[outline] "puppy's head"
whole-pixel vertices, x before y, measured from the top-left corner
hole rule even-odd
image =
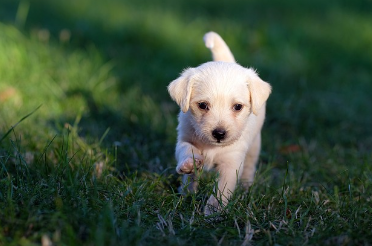
[[[203,142],[214,145],[229,145],[238,139],[241,135],[248,117],[252,113],[257,115],[260,109],[266,101],[271,91],[270,85],[260,79],[254,70],[245,68],[235,63],[219,62],[208,62],[198,67],[186,69],[179,78],[169,84],[168,90],[173,100],[177,102],[183,112],[190,114],[190,121],[195,131],[196,136]]]

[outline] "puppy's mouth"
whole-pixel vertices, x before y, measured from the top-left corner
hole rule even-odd
[[[228,145],[230,144],[230,140],[226,138],[222,139],[213,139],[216,141],[211,141],[216,145],[223,146]]]
[[[213,142],[212,143],[212,144],[218,146],[223,146],[221,147],[226,146],[232,144],[232,142],[227,140],[217,140]]]
[[[233,139],[228,138],[222,139],[218,139],[220,140],[215,139],[207,138],[209,139],[205,139],[207,144],[213,145],[215,146],[219,146],[221,147],[230,145],[234,142],[236,141]]]
[[[230,142],[224,139],[222,140],[218,140],[217,139],[216,144],[221,145],[225,145],[229,143]]]

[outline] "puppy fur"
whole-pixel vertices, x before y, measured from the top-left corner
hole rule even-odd
[[[184,175],[181,189],[187,186],[190,191],[195,191],[196,185],[194,169],[203,168],[207,170],[215,168],[219,174],[218,186],[215,192],[216,196],[211,195],[204,210],[206,216],[219,210],[226,205],[238,182],[247,187],[253,182],[261,145],[261,130],[265,116],[265,105],[271,91],[271,86],[259,78],[255,70],[243,67],[236,63],[234,57],[225,42],[217,33],[209,32],[204,37],[205,46],[211,50],[214,61],[205,63],[197,67],[184,70],[180,77],[170,83],[168,89],[170,96],[180,107],[177,144],[176,148],[177,172]]]

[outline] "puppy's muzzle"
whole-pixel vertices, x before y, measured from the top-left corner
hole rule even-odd
[[[225,139],[226,135],[226,130],[219,128],[217,128],[212,131],[212,135],[217,141],[218,142],[219,142],[224,139]]]

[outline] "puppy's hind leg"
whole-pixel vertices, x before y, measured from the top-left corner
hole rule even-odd
[[[188,174],[183,175],[182,180],[181,186],[178,188],[178,192],[183,195],[187,193],[188,192],[195,193],[197,190],[198,184],[197,175],[193,173],[194,174],[186,175]]]
[[[178,162],[176,170],[179,174],[183,174],[181,186],[178,190],[181,193],[185,193],[186,189],[185,190],[185,186],[189,192],[195,192],[197,187],[197,175],[195,172],[201,168],[203,163],[203,157],[198,149],[190,143],[179,141],[176,147],[176,158]]]

